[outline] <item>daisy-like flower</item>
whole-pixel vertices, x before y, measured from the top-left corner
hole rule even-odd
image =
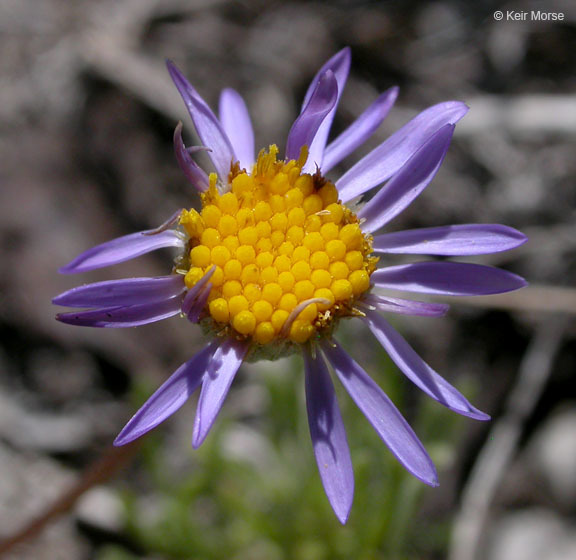
[[[301,112],[288,134],[284,158],[274,144],[255,157],[253,128],[245,103],[237,92],[228,88],[221,93],[218,118],[171,61],[167,68],[187,107],[203,147],[185,147],[179,123],[173,137],[178,164],[200,195],[202,210],[179,210],[161,227],[124,236],[86,251],[59,271],[67,275],[113,265],[167,246],[179,249],[170,275],[99,282],[72,289],[54,298],[54,304],[87,309],[57,315],[58,320],[72,325],[111,328],[136,326],[179,315],[201,325],[211,340],[201,351],[175,371],[131,419],[115,440],[116,445],[126,444],[148,432],[180,408],[197,388],[201,387],[191,443],[198,448],[212,426],[241,363],[262,359],[274,359],[299,351],[304,359],[307,410],[313,447],[326,494],[340,522],[346,523],[352,503],[354,483],[348,444],[329,371],[329,365],[389,449],[409,472],[428,485],[438,485],[435,467],[420,441],[392,402],[360,366],[332,337],[340,320],[348,317],[364,321],[401,371],[424,392],[454,412],[480,420],[489,419],[420,358],[380,312],[435,317],[445,315],[448,305],[390,297],[388,289],[428,294],[465,296],[501,293],[524,287],[525,280],[509,272],[484,265],[434,261],[390,266],[386,255],[399,253],[450,256],[475,255],[511,250],[527,240],[517,230],[501,225],[467,224],[377,234],[421,193],[437,173],[450,143],[455,125],[469,110],[462,102],[450,101],[426,109],[373,150],[334,182],[325,175],[374,133],[391,108],[399,91],[395,87],[383,93],[343,132],[328,144],[329,130],[351,66],[349,48],[334,55],[318,72],[307,91]],[[207,150],[216,171],[207,175],[191,157],[197,150]],[[379,185],[380,189],[363,207],[352,202]]]

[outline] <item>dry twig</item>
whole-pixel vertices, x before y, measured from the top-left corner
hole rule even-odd
[[[453,297],[445,300],[455,305],[460,304],[468,305],[477,307],[515,311],[557,313],[576,314],[576,290],[565,287],[534,285],[515,292],[490,296],[474,297]]]
[[[93,487],[109,480],[131,461],[134,455],[139,448],[140,444],[136,442],[119,448],[112,448],[88,467],[80,478],[74,485],[61,495],[38,516],[19,531],[0,542],[0,557],[13,550],[16,546],[25,542],[36,536],[50,523],[60,516],[71,510],[81,496]]]
[[[482,539],[493,499],[509,464],[513,458],[524,425],[537,403],[551,373],[553,364],[563,337],[566,320],[557,318],[541,323],[537,330],[520,366],[517,381],[510,394],[503,417],[495,423],[479,456],[463,494],[460,511],[455,520],[449,557],[450,560],[478,560],[481,549]]]

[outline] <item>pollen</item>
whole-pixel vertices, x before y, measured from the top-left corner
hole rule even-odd
[[[270,146],[268,151],[261,151],[251,171],[242,170],[235,164],[225,182],[212,175],[210,187],[202,196],[202,209],[183,211],[179,222],[189,239],[187,253],[181,260],[186,285],[189,290],[214,266],[202,320],[218,332],[263,346],[278,343],[292,345],[301,344],[330,331],[338,319],[354,315],[354,305],[370,288],[370,277],[378,261],[372,254],[372,237],[363,233],[356,215],[339,201],[336,187],[317,172],[313,175],[301,172],[308,153],[304,148],[299,159],[286,162],[278,159],[276,146]]]

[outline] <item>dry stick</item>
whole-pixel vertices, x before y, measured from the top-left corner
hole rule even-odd
[[[56,518],[70,510],[84,493],[93,487],[109,480],[133,458],[140,445],[139,440],[122,447],[110,449],[87,468],[79,480],[46,509],[46,510],[20,530],[0,543],[0,557],[13,549],[17,545],[22,543],[34,537]]]
[[[449,560],[476,560],[479,556],[482,539],[491,504],[509,464],[513,458],[523,426],[539,399],[552,370],[553,364],[562,339],[567,319],[555,317],[554,319],[541,323],[520,365],[517,381],[509,397],[503,417],[496,422],[477,460],[469,480],[464,490],[459,513],[455,519],[449,556]]]
[[[520,290],[503,294],[478,297],[453,297],[441,299],[455,306],[459,304],[488,308],[527,312],[542,312],[576,314],[576,290],[572,288],[540,285],[532,285]]]

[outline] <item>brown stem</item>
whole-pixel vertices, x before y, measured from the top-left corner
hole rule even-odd
[[[99,458],[86,468],[80,479],[61,495],[43,512],[11,536],[0,542],[0,556],[4,555],[18,545],[34,537],[44,529],[49,523],[70,510],[84,493],[93,487],[110,479],[131,461],[140,445],[139,440],[122,447],[114,447],[109,449]]]

